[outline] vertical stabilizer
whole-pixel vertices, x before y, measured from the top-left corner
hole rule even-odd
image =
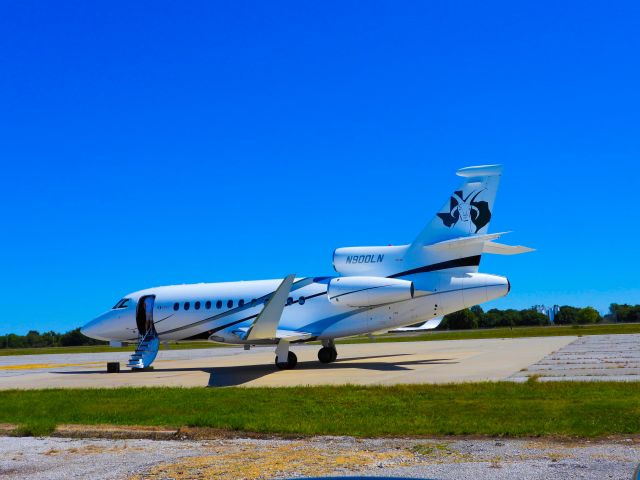
[[[483,234],[487,233],[492,214],[496,194],[502,170],[502,165],[487,165],[462,168],[456,174],[466,179],[463,184],[453,192],[445,204],[413,242],[411,246],[417,248],[437,242],[456,238]]]

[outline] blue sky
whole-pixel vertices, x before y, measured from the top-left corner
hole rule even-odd
[[[525,308],[536,303],[590,305],[604,311],[611,302],[640,303],[639,261],[640,59],[640,4],[633,2],[85,2],[7,1],[0,8],[0,209],[3,224],[0,239],[0,332],[75,328],[110,307],[125,293],[156,285],[182,283],[332,274],[331,253],[338,246],[405,243],[412,240],[457,185],[456,168],[473,164],[503,163],[504,175],[494,211],[491,231],[514,230],[504,242],[534,246],[538,252],[516,257],[484,256],[481,271],[509,275],[514,288],[509,296],[486,306]]]

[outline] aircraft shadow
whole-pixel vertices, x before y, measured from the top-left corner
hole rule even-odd
[[[391,357],[399,357],[412,354],[396,354],[392,355],[365,356],[341,358],[330,364],[322,364],[317,361],[307,361],[299,362],[294,371],[317,370],[333,370],[348,369],[371,370],[383,372],[403,371],[410,370],[410,366],[427,365],[436,365],[455,364],[459,362],[449,358],[438,358],[421,360],[391,361],[383,361],[379,359]],[[153,372],[158,373],[202,371],[209,374],[208,387],[239,386],[279,371],[273,363],[260,363],[262,364],[231,366],[209,367],[161,368],[154,368]],[[55,373],[74,374],[108,374],[103,371],[60,371]],[[140,375],[144,372],[126,372],[122,373]]]
[[[448,358],[420,360],[394,361],[376,361],[376,359],[388,357],[396,357],[409,354],[401,354],[399,355],[385,355],[366,357],[351,357],[339,359],[330,364],[322,364],[317,361],[310,361],[298,362],[294,371],[317,370],[332,370],[349,369],[372,370],[386,372],[410,370],[410,366],[422,365],[453,364],[458,362]],[[236,386],[244,384],[248,382],[278,372],[274,364],[259,364],[257,365],[219,367],[212,369],[208,385],[209,387]],[[363,362],[364,358],[369,361]]]

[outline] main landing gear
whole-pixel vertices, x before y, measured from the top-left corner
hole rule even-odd
[[[276,350],[275,366],[279,369],[293,369],[297,364],[297,356],[293,352],[289,351],[289,342],[282,340],[278,343]]]
[[[322,345],[323,343],[323,348],[320,349],[318,353],[318,358],[321,363],[330,363],[334,362],[337,358],[338,354],[333,340],[323,340]]]
[[[289,351],[289,342],[282,340],[277,344],[276,353],[275,364],[277,368],[282,370],[295,368],[297,364],[297,357],[293,352]],[[336,349],[334,340],[323,340],[322,343],[323,347],[318,351],[318,358],[321,363],[328,364],[336,361],[338,354]]]
[[[288,352],[287,359],[285,362],[280,362],[278,361],[278,357],[276,357],[275,362],[276,365],[278,369],[294,369],[297,364],[297,356],[292,352]]]

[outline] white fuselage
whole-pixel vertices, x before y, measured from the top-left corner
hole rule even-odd
[[[111,310],[84,326],[81,332],[90,337],[114,341],[134,341],[143,334],[133,363],[140,362],[152,341],[173,340],[204,338],[229,343],[277,343],[277,365],[293,368],[297,361],[288,351],[288,343],[321,339],[323,346],[318,356],[322,363],[335,361],[336,353],[333,339],[343,337],[392,329],[426,321],[506,295],[511,287],[506,277],[477,273],[482,253],[513,254],[531,250],[492,243],[502,234],[487,234],[502,168],[496,164],[462,168],[457,173],[464,181],[411,244],[394,246],[370,246],[338,248],[333,253],[333,267],[340,277],[296,278],[291,273],[283,280],[271,280],[158,287],[136,292],[124,298]]]
[[[352,307],[332,304],[327,297],[327,287],[330,277],[314,278],[296,278],[280,321],[279,329],[306,333],[305,340],[338,338],[395,328],[434,318],[506,295],[510,289],[508,280],[501,276],[459,271],[454,268],[445,271],[414,274],[407,276],[418,285],[429,286],[428,290],[416,289],[414,298],[399,302],[366,307]],[[247,342],[241,339],[241,332],[249,327],[263,308],[268,298],[278,287],[282,280],[264,280],[222,283],[207,283],[150,288],[127,295],[123,306],[109,311],[82,327],[83,333],[94,338],[113,341],[135,341],[141,331],[136,320],[137,302],[144,297],[153,296],[153,322],[160,340],[178,340],[196,337],[231,343],[270,343],[266,342]]]

